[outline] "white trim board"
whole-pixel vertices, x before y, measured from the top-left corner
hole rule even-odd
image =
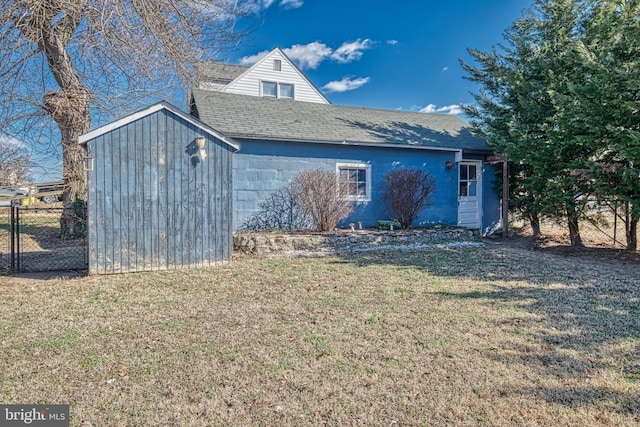
[[[166,101],[162,101],[146,108],[138,111],[115,121],[95,129],[85,134],[81,135],[78,139],[78,144],[84,144],[93,139],[145,117],[164,109],[169,111],[200,129],[204,132],[222,141],[231,147],[236,151],[240,149],[239,145],[234,142],[229,138],[190,115],[184,112]]]

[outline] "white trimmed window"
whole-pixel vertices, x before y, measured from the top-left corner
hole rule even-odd
[[[294,97],[294,85],[292,84],[288,84],[280,83],[279,86],[279,98],[293,99]]]
[[[261,81],[261,95],[264,97],[269,97],[289,99],[294,99],[294,84],[281,83],[266,81]]]
[[[357,201],[367,201],[371,200],[371,169],[370,165],[357,163],[350,164],[344,163],[337,163],[337,174],[340,179],[347,187],[348,195],[350,199]]]
[[[277,83],[273,82],[262,81],[262,96],[267,97],[277,97]]]

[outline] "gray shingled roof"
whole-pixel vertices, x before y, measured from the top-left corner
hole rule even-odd
[[[352,107],[248,96],[196,89],[192,89],[193,100],[192,113],[206,124],[228,136],[238,138],[259,138],[341,143],[402,144],[443,148],[491,151],[483,139],[471,134],[469,125],[456,116]]]
[[[213,82],[219,80],[233,80],[249,69],[249,67],[213,61],[198,63],[197,72],[197,80],[199,83],[204,82]]]

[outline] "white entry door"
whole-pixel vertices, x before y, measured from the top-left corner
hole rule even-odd
[[[481,214],[482,210],[481,205],[482,198],[481,189],[481,172],[482,162],[477,162],[466,161],[459,163],[458,204],[458,225],[463,227],[480,229],[481,225]]]

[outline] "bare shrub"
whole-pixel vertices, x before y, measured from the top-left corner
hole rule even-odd
[[[312,169],[303,171],[296,175],[291,185],[291,196],[299,209],[309,215],[316,229],[320,231],[332,231],[338,223],[353,212],[353,203],[349,198],[347,185],[343,185],[338,176],[333,172],[320,169]]]
[[[256,214],[243,224],[242,229],[253,231],[278,229],[287,230],[298,230],[311,228],[311,222],[309,216],[298,207],[291,196],[291,184],[274,192],[263,202],[259,206],[260,210]]]
[[[383,186],[383,203],[388,214],[400,222],[402,229],[408,229],[424,209],[430,205],[432,196],[435,192],[436,186],[435,179],[432,175],[422,169],[401,168],[390,172],[385,176],[385,180]]]

